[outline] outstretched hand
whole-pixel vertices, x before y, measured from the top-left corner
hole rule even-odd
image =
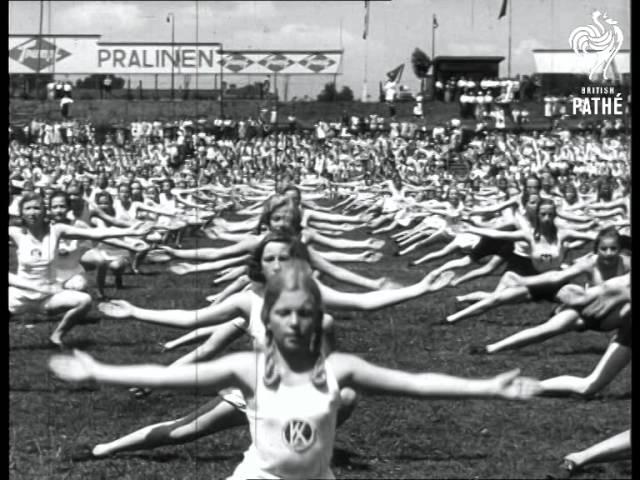
[[[440,273],[436,272],[431,272],[422,280],[428,284],[428,291],[436,291],[443,288],[447,287],[451,282],[455,276],[454,272],[450,270],[447,270]]]
[[[128,302],[124,300],[111,300],[106,302],[102,302],[98,304],[97,309],[102,313],[109,317],[121,319],[133,316],[133,306]]]
[[[519,400],[528,399],[542,392],[543,389],[539,380],[528,377],[520,377],[520,369],[515,369],[510,371],[500,374],[491,379],[494,385],[494,391],[496,396],[508,399]]]
[[[371,250],[368,250],[364,252],[364,261],[368,263],[375,263],[381,260],[383,256],[384,255],[380,252],[375,252]]]
[[[97,362],[88,354],[78,350],[74,350],[72,355],[66,354],[58,354],[51,357],[48,362],[49,368],[58,378],[68,382],[81,382],[94,380],[93,372]]]
[[[172,273],[179,275],[185,275],[194,272],[194,268],[191,264],[184,262],[169,266],[168,270]]]

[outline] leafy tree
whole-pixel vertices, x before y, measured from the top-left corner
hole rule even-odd
[[[432,63],[431,59],[421,50],[417,47],[412,54],[411,61],[414,73],[421,81],[421,91],[425,91],[424,83]]]
[[[76,82],[76,88],[81,89],[91,89],[102,88],[104,80],[107,76],[111,76],[112,80],[111,89],[115,90],[124,88],[125,84],[125,80],[123,78],[117,77],[113,75],[99,74],[92,74],[87,77],[83,79],[78,79]]]
[[[347,86],[343,87],[339,93],[337,89],[335,82],[328,82],[324,87],[322,92],[317,96],[317,100],[321,102],[338,101],[353,101],[354,97],[353,91]]]
[[[325,84],[323,89],[321,93],[317,97],[317,101],[323,102],[336,101],[338,94],[336,87],[335,82],[330,82]]]
[[[342,101],[353,101],[354,97],[354,93],[353,92],[348,86],[344,86],[340,92],[337,96],[337,100]]]

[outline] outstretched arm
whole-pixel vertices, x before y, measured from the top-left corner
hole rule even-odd
[[[384,280],[382,279],[378,279],[376,280],[365,277],[338,266],[330,262],[321,256],[318,252],[311,248],[308,248],[311,264],[314,268],[338,280],[372,290],[379,288]]]
[[[317,281],[319,287],[326,307],[347,309],[368,310],[374,310],[393,305],[408,300],[415,298],[428,292],[442,288],[453,276],[449,274],[440,278],[432,272],[419,282],[410,286],[394,289],[386,289],[363,293],[354,293],[337,291]]]
[[[99,304],[98,309],[107,316],[114,318],[132,318],[149,323],[172,327],[190,329],[202,326],[219,324],[236,317],[241,316],[248,318],[250,310],[250,299],[241,293],[237,293],[217,304],[213,304],[197,310],[181,310],[177,309],[157,310],[137,307],[123,300],[114,300]]]
[[[254,367],[251,362],[255,363],[255,354],[251,352],[240,352],[228,355],[213,361],[195,364],[168,366],[147,364],[131,365],[111,365],[97,361],[87,354],[76,350],[73,355],[54,355],[49,361],[49,368],[61,379],[72,382],[92,381],[113,385],[131,386],[132,385],[151,388],[193,388],[206,386],[218,390],[234,386],[241,387],[246,392],[246,371]]]
[[[327,359],[336,375],[341,386],[352,386],[380,393],[411,396],[426,398],[465,398],[488,397],[511,399],[525,399],[530,398],[540,391],[539,382],[533,379],[519,376],[520,371],[516,369],[488,379],[472,379],[436,373],[414,373],[381,367],[368,362],[356,356],[342,353],[332,353]]]
[[[221,259],[227,257],[240,255],[251,252],[256,248],[260,241],[260,237],[253,236],[236,244],[225,247],[219,248],[180,249],[175,249],[168,247],[160,247],[165,251],[174,257],[189,260],[207,260],[212,261]]]

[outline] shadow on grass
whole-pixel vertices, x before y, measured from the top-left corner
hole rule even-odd
[[[360,455],[341,448],[334,448],[332,460],[332,466],[335,467],[347,468],[353,470],[369,470],[370,466],[361,459],[364,459]],[[359,459],[357,461],[354,459]]]
[[[463,460],[478,460],[487,458],[488,454],[483,453],[455,454],[451,454],[444,452],[433,452],[420,455],[416,454],[402,454],[391,457],[395,459],[413,461],[422,461],[443,462]]]
[[[591,355],[597,355],[602,356],[605,352],[607,347],[597,346],[592,346],[588,347],[568,350],[560,351],[553,352],[554,354],[566,356],[567,355],[578,355],[582,354]]]

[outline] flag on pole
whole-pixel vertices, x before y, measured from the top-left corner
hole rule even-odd
[[[386,74],[389,81],[395,83],[399,82],[403,72],[404,67],[404,63],[400,65]]]
[[[506,15],[507,11],[507,6],[508,0],[503,0],[499,15],[498,19],[499,19]]]
[[[369,26],[369,19],[370,9],[369,0],[364,0],[365,7],[364,28],[363,35],[363,39],[366,39],[368,34]]]
[[[433,14],[432,27],[434,29],[438,28],[439,26],[437,19],[435,14]]]

